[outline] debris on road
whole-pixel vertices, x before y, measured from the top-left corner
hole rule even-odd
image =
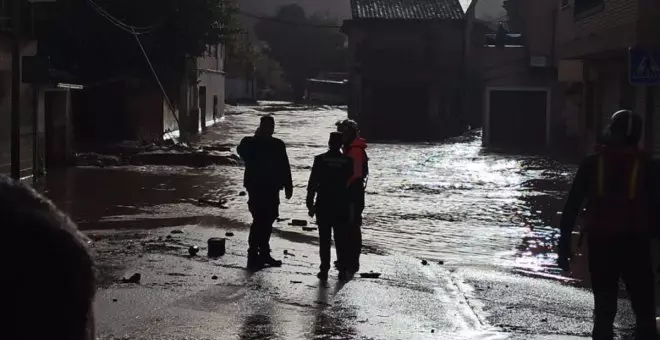
[[[227,232],[226,231],[225,236],[229,237],[233,237],[234,235],[234,233],[232,232]]]
[[[380,277],[381,275],[381,273],[377,273],[372,271],[373,272],[365,273],[359,273],[360,277],[365,278],[373,278],[375,279]]]
[[[300,284],[303,282],[301,281],[296,281],[292,280],[291,282],[290,280],[290,283],[295,284]]]
[[[176,230],[172,230],[171,233],[172,234],[183,234],[183,230],[177,229]]]
[[[215,257],[219,257],[224,255],[226,250],[226,239],[224,238],[211,238],[207,240],[208,244],[208,257],[214,258]]]
[[[303,227],[303,229],[302,227],[303,231],[309,232],[312,231],[316,231],[317,229],[318,228],[310,227]]]
[[[423,260],[421,261],[422,265],[426,266],[427,264],[428,266],[428,261],[427,260]]]
[[[245,196],[248,194],[244,191],[240,191],[242,192],[239,192],[239,196]]]
[[[199,250],[200,250],[198,246],[190,246],[188,250],[189,254],[194,257],[195,256],[198,254]]]
[[[439,261],[438,262],[439,265],[444,265],[445,263],[445,262],[441,260]]]
[[[134,274],[128,278],[123,278],[122,281],[124,283],[128,283],[139,284],[141,279],[141,275],[140,273],[136,273]]]
[[[117,299],[112,299],[113,302],[117,302],[119,300]]]
[[[295,257],[295,254],[291,253],[287,250],[284,250],[283,253],[286,257],[287,256]]]
[[[210,278],[213,280],[217,280],[218,278],[218,276],[216,275],[214,275]]]
[[[293,219],[290,224],[292,226],[306,227],[308,224],[309,223],[305,220]]]
[[[95,166],[99,167],[112,166],[120,166],[124,163],[119,157],[111,155],[106,155],[95,153],[79,153],[74,155],[74,161],[76,166]]]
[[[171,240],[172,238],[172,236],[171,235],[167,235],[166,238],[167,240]],[[162,238],[159,238],[159,240],[162,240]]]
[[[227,209],[230,208],[226,205],[228,201],[226,198],[216,199],[208,197],[203,197],[198,200],[198,204],[205,206],[210,206],[217,207],[223,209]]]
[[[239,157],[229,152],[205,151],[197,149],[191,149],[189,150],[177,151],[167,150],[149,151],[136,154],[130,157],[130,164],[135,165],[160,165],[181,166],[204,167],[212,165],[239,165]]]

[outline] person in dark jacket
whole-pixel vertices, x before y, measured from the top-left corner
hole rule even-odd
[[[342,254],[345,241],[344,234],[348,217],[349,200],[347,182],[353,173],[352,160],[341,152],[342,142],[342,133],[334,132],[330,134],[329,145],[329,151],[315,157],[313,166],[308,185],[306,202],[310,217],[316,215],[319,228],[320,248],[320,271],[317,276],[322,280],[327,280],[330,267],[331,249],[331,236],[334,235],[337,258]],[[339,266],[339,276],[341,280],[346,277],[346,270]]]
[[[595,303],[593,339],[613,340],[613,323],[616,315],[620,276],[624,279],[636,319],[636,340],[658,340],[655,317],[654,278],[652,265],[651,246],[652,237],[657,236],[658,221],[655,212],[658,202],[658,166],[637,147],[642,131],[642,119],[631,111],[623,110],[613,114],[606,135],[605,144],[594,154],[584,160],[577,173],[562,215],[559,248],[559,266],[568,271],[571,255],[571,239],[576,217],[586,201],[586,224],[582,231],[586,236],[591,280]]]
[[[244,184],[249,196],[248,206],[253,218],[249,236],[248,263],[248,268],[259,269],[265,266],[281,266],[282,262],[272,258],[269,243],[273,224],[279,215],[279,192],[284,188],[286,199],[292,198],[293,189],[291,171],[285,145],[281,140],[273,137],[275,123],[272,116],[263,116],[259,128],[253,137],[244,137],[236,150],[245,163]]]
[[[337,124],[337,130],[343,134],[343,152],[353,161],[353,170],[351,178],[347,182],[347,186],[349,190],[349,198],[350,202],[348,228],[346,234],[347,245],[345,247],[346,254],[342,258],[348,262],[344,264],[338,263],[352,272],[358,272],[360,265],[360,257],[362,245],[362,235],[361,231],[362,223],[362,215],[365,205],[365,194],[369,171],[368,163],[369,159],[366,152],[367,145],[364,140],[359,135],[359,131],[357,123],[351,120],[345,120]]]
[[[3,339],[37,340],[48,339],[89,340],[96,339],[93,308],[97,281],[97,269],[88,247],[91,243],[90,239],[80,232],[71,219],[56,207],[52,202],[21,182],[0,175],[0,212],[3,237],[8,241],[2,247],[2,259],[4,294],[2,308],[8,318],[3,329]],[[44,278],[53,278],[45,285]]]

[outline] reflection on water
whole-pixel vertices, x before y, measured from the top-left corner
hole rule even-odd
[[[443,143],[389,144],[370,143],[368,150],[371,160],[364,233],[365,243],[382,251],[401,251],[415,256],[444,261],[449,264],[477,264],[514,266],[526,271],[556,274],[554,246],[556,240],[559,205],[573,170],[545,158],[532,155],[511,155],[484,150],[481,145],[480,133],[476,131]],[[215,223],[214,216],[222,216],[238,222],[249,222],[244,196],[240,196],[242,176],[242,168],[214,166],[202,169],[155,167],[131,167],[119,169],[79,169],[53,176],[47,184],[49,194],[87,228],[149,226],[158,227],[160,223],[176,223],[177,218],[201,219],[210,224]],[[325,151],[328,133],[334,130],[334,123],[346,115],[342,108],[287,106],[271,103],[260,107],[249,107],[230,113],[222,123],[203,137],[203,141],[237,144],[242,137],[254,133],[261,114],[272,113],[277,121],[276,136],[286,141],[294,175],[295,192],[292,201],[282,201],[281,218],[305,218],[305,188],[314,155]],[[210,195],[228,197],[227,210],[199,207],[194,204],[202,195]],[[284,221],[280,228],[289,228]]]

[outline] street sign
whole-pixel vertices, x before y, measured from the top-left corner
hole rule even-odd
[[[630,83],[633,85],[660,85],[660,48],[656,49],[634,47],[629,49],[629,67]]]

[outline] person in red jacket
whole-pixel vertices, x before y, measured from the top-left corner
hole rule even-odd
[[[585,201],[587,210],[585,230],[588,252],[589,266],[595,305],[593,339],[610,340],[614,339],[613,324],[616,315],[620,276],[625,283],[636,318],[636,340],[658,340],[655,313],[654,280],[651,251],[651,239],[658,234],[657,206],[660,201],[658,193],[658,168],[651,158],[637,148],[642,132],[642,118],[628,110],[621,110],[613,115],[605,137],[604,144],[598,148],[597,152],[584,160],[577,173],[562,215],[559,245],[559,266],[568,271],[571,255],[571,237],[577,215]]]
[[[337,124],[338,131],[342,132],[344,140],[343,153],[353,160],[353,172],[347,184],[349,189],[350,205],[348,227],[345,251],[349,253],[341,259],[346,259],[347,263],[341,265],[352,273],[357,272],[360,266],[359,261],[362,244],[362,236],[361,232],[362,220],[362,215],[365,205],[365,191],[368,179],[369,171],[368,163],[369,159],[366,152],[367,145],[364,139],[359,136],[359,131],[357,123],[351,120],[345,120]]]

